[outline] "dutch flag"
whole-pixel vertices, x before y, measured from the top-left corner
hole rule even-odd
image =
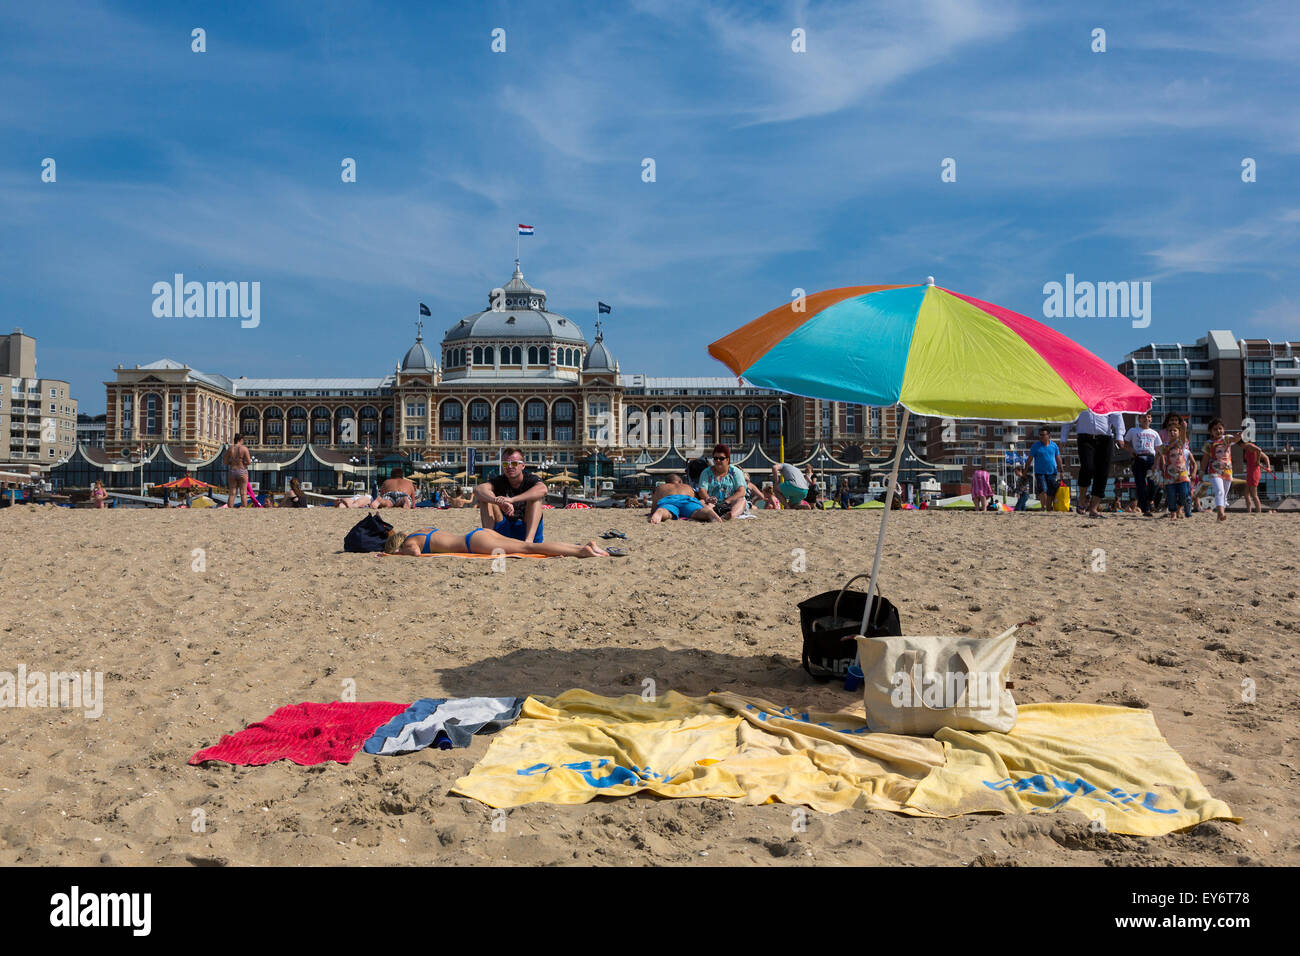
[[[530,225],[518,224],[518,235],[523,236],[530,236],[534,235],[534,228]]]

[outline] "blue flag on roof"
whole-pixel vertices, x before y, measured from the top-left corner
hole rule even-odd
[[[607,313],[612,313],[612,308],[608,305],[598,301],[598,314]]]

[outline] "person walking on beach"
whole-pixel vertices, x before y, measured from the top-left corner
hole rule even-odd
[[[502,448],[502,472],[475,487],[473,498],[478,504],[482,527],[492,529],[498,533],[528,543],[543,541],[542,505],[547,493],[547,486],[535,474],[525,472],[523,451],[514,447]]]
[[[241,496],[242,506],[247,507],[249,503],[248,470],[251,464],[251,455],[248,449],[243,443],[243,435],[238,433],[234,437],[233,444],[226,450],[225,461],[228,471],[228,498],[225,507],[234,507],[237,494]]]
[[[1063,464],[1059,446],[1050,439],[1050,431],[1045,425],[1039,428],[1039,440],[1030,446],[1030,454],[1033,461],[1035,480],[1035,489],[1039,497],[1041,509],[1044,513],[1052,511],[1055,495],[1060,483],[1059,477],[1063,472]]]
[[[1085,408],[1073,423],[1067,422],[1061,427],[1060,442],[1063,447],[1072,431],[1076,437],[1077,452],[1080,462],[1078,477],[1079,497],[1076,510],[1091,517],[1100,517],[1100,504],[1104,499],[1115,444],[1123,442],[1124,435],[1122,414],[1117,413],[1099,414]],[[1083,510],[1087,499],[1087,511]],[[1089,488],[1092,496],[1088,500]]]
[[[1227,437],[1223,423],[1219,418],[1210,420],[1209,428],[1211,440],[1204,445],[1201,466],[1210,483],[1214,498],[1214,508],[1220,521],[1226,520],[1227,495],[1231,487],[1232,477],[1232,467],[1231,448],[1240,436]]]
[[[1263,513],[1263,508],[1259,496],[1259,489],[1261,477],[1261,466],[1264,471],[1272,472],[1272,467],[1269,458],[1258,445],[1240,438],[1237,443],[1242,447],[1246,473],[1245,495],[1248,512]]]
[[[1136,425],[1125,434],[1123,444],[1132,454],[1132,467],[1138,504],[1143,515],[1152,516],[1152,503],[1153,481],[1149,476],[1155,462],[1157,449],[1163,444],[1160,434],[1151,428],[1151,416],[1149,412],[1138,416]]]
[[[1170,519],[1175,520],[1185,519],[1183,512],[1190,495],[1190,470],[1192,457],[1181,421],[1177,419],[1169,422],[1167,429],[1168,439],[1157,452],[1156,467],[1163,481]]]
[[[1029,476],[1022,465],[1016,465],[1013,472],[1014,476],[1013,493],[1018,497],[1014,509],[1018,512],[1026,511],[1031,489]]]
[[[977,511],[986,511],[993,496],[989,473],[982,465],[978,465],[972,473],[971,488],[972,501]]]

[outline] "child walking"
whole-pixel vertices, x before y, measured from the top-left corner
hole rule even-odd
[[[1262,513],[1263,509],[1259,496],[1259,488],[1262,471],[1272,472],[1271,463],[1267,455],[1258,445],[1240,438],[1237,443],[1243,448],[1243,456],[1246,468],[1246,477],[1245,494],[1248,512]]]
[[[1241,436],[1228,437],[1225,433],[1225,428],[1221,419],[1215,418],[1210,421],[1209,428],[1211,440],[1204,445],[1201,467],[1209,481],[1214,495],[1214,508],[1220,521],[1226,521],[1227,495],[1232,483],[1232,468],[1231,447]]]
[[[1156,469],[1163,481],[1170,520],[1180,520],[1184,519],[1183,510],[1190,498],[1190,466],[1191,452],[1180,421],[1170,421],[1167,427],[1168,440],[1157,450]]]

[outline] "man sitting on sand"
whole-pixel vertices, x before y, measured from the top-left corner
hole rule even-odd
[[[413,508],[417,492],[413,483],[403,476],[402,470],[399,466],[393,468],[390,478],[383,483],[376,498],[370,503],[369,507],[376,509],[391,507]]]
[[[624,556],[624,551],[612,554],[592,541],[585,545],[560,543],[523,542],[485,528],[477,528],[465,535],[433,528],[425,528],[408,534],[395,530],[388,535],[382,552],[386,554],[408,556],[439,553],[506,554],[540,554],[550,556],[567,556],[583,558],[598,556]]]
[[[524,455],[517,447],[502,448],[502,473],[477,486],[473,495],[479,505],[482,528],[490,528],[499,534],[529,543],[543,541],[542,506],[548,487],[534,474],[524,472]]]
[[[659,524],[666,518],[716,522],[722,520],[712,506],[701,501],[697,498],[691,486],[683,481],[679,474],[671,474],[655,490],[652,502],[652,512],[649,518],[650,524]]]

